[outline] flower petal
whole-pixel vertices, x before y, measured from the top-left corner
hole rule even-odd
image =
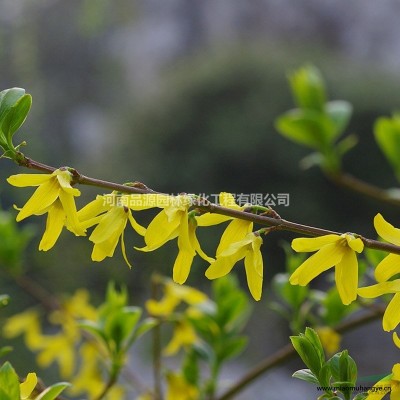
[[[196,218],[198,226],[210,226],[219,224],[233,219],[230,217],[219,214],[209,213],[209,212],[197,217]]]
[[[174,264],[173,269],[173,279],[175,283],[181,284],[185,283],[188,277],[195,253],[194,251],[189,251],[185,249],[184,250],[180,250]]]
[[[364,244],[360,238],[356,238],[352,235],[348,234],[343,235],[345,236],[347,243],[350,248],[358,253],[360,253],[362,252],[364,248]]]
[[[231,271],[233,267],[237,262],[245,257],[247,250],[245,246],[237,251],[237,253],[227,257],[222,257],[224,256],[217,257],[216,261],[211,264],[205,272],[205,276],[209,279],[215,279],[227,275]]]
[[[262,292],[263,274],[263,264],[262,255],[259,249],[255,251],[248,251],[245,257],[244,263],[246,272],[247,282],[250,292],[255,300],[258,301],[261,299]]]
[[[54,176],[51,174],[16,174],[18,175],[13,175],[8,178],[7,177],[7,182],[12,185],[18,187],[38,186],[46,182],[52,178]]]
[[[395,331],[393,334],[393,341],[395,345],[399,348],[400,348],[400,339]]]
[[[400,272],[400,255],[394,254],[390,254],[384,258],[377,266],[374,273],[377,282],[383,282],[388,280],[392,277]]]
[[[105,196],[98,195],[95,200],[92,201],[86,205],[81,209],[77,212],[79,221],[86,221],[91,219],[103,213],[109,209],[110,209],[111,205],[107,203],[107,197]]]
[[[134,219],[130,210],[127,211],[129,221],[132,227],[136,232],[142,236],[144,236],[146,232],[146,228],[145,228],[142,226]]]
[[[60,235],[65,222],[66,216],[60,201],[56,200],[53,205],[49,208],[48,213],[46,224],[46,228],[42,238],[39,245],[39,250],[47,251],[53,247]]]
[[[163,209],[151,222],[146,230],[144,238],[148,249],[154,250],[160,247],[168,241],[176,237],[177,233],[177,229],[180,223],[180,218],[175,218],[169,222],[166,212]]]
[[[385,240],[391,243],[398,245],[400,245],[400,229],[396,228],[385,220],[382,215],[378,213],[375,217],[374,220],[374,225],[377,232],[379,236],[380,236]]]
[[[245,220],[234,219],[227,227],[224,232],[220,240],[220,242],[216,251],[217,256],[221,254],[225,250],[233,243],[239,242],[244,239],[247,234],[251,231],[253,227],[253,223]]]
[[[37,384],[38,380],[36,374],[34,373],[28,373],[28,374],[24,382],[20,384],[20,396],[22,400],[28,399],[35,388]]]
[[[124,231],[122,231],[121,236],[121,249],[123,257],[126,263],[129,267],[131,270],[132,266],[129,261],[126,254],[126,251],[124,239]]]
[[[73,195],[62,190],[60,190],[59,194],[59,198],[62,205],[67,218],[66,221],[66,225],[67,229],[74,233],[77,236],[85,236],[86,234],[85,230],[80,223],[78,218],[77,213],[75,202]]]
[[[345,248],[342,258],[340,262],[336,264],[335,269],[335,279],[337,288],[341,299],[343,304],[347,305],[356,299],[357,295],[358,279],[358,265],[357,258],[354,251],[349,248]]]
[[[392,281],[382,282],[366,287],[358,288],[357,292],[361,297],[368,298],[374,298],[390,293],[395,293],[400,292],[400,279]]]
[[[296,285],[297,284],[303,286],[307,285],[310,281],[320,274],[338,263],[341,259],[343,255],[342,246],[338,247],[336,243],[332,243],[324,246],[316,253],[310,257],[297,268],[291,276],[289,280],[292,285]]]
[[[240,210],[244,208],[238,205],[237,205],[234,197],[233,194],[225,192],[221,192],[219,196],[219,202],[221,206],[238,210]]]
[[[57,198],[61,190],[60,187],[55,179],[52,179],[40,185],[35,191],[31,197],[27,202],[22,208],[16,218],[18,222],[34,214],[39,213],[45,208],[51,205]]]
[[[72,175],[69,171],[65,170],[56,170],[55,173],[58,181],[62,189],[63,190],[67,193],[74,196],[80,196],[80,192],[77,188],[73,188],[71,185]]]
[[[332,234],[330,235],[326,235],[317,237],[309,238],[297,238],[293,240],[291,245],[293,249],[297,252],[312,252],[316,251],[320,249],[324,246],[328,244],[336,242],[341,239],[339,235]]]
[[[383,318],[383,329],[386,331],[391,331],[395,329],[398,325],[400,322],[400,293],[396,293],[393,297],[391,301],[389,303],[385,311]]]
[[[99,243],[103,242],[107,240],[117,232],[118,236],[119,237],[126,225],[128,217],[123,207],[116,206],[111,208],[103,217],[100,222],[94,230],[88,239],[94,243]]]

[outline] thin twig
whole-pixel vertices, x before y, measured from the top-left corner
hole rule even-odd
[[[341,235],[339,232],[297,223],[280,218],[269,217],[265,215],[260,215],[245,211],[237,210],[225,207],[209,202],[204,199],[200,199],[195,205],[198,210],[204,213],[208,212],[215,213],[239,219],[251,221],[260,225],[267,226],[273,226],[280,230],[289,231],[304,235],[313,236],[321,236],[331,234]],[[157,192],[138,182],[131,185],[124,185],[88,177],[79,173],[79,172],[71,168],[76,183],[94,186],[125,193],[138,194],[164,194]],[[386,243],[364,237],[358,234],[354,234],[362,240],[365,246],[370,248],[389,252],[400,255],[400,247],[390,243]],[[56,168],[37,162],[22,155],[18,161],[19,165],[32,169],[35,169],[43,172],[50,173],[54,172]]]

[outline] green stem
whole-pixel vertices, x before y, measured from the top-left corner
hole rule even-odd
[[[197,209],[204,213],[208,212],[215,213],[235,218],[254,222],[260,225],[269,226],[273,226],[280,230],[289,231],[308,236],[321,236],[331,234],[341,235],[339,232],[292,222],[278,217],[269,217],[265,215],[259,215],[248,212],[224,207],[210,202],[204,199],[197,199],[195,205]],[[106,189],[119,191],[124,193],[139,194],[162,194],[159,192],[153,191],[143,184],[138,182],[134,183],[129,186],[88,177],[79,173],[78,171],[73,170],[74,177],[76,183],[104,188]],[[366,247],[393,253],[400,255],[400,247],[390,243],[385,243],[372,239],[357,235],[363,242]],[[56,168],[40,163],[23,156],[18,161],[19,165],[51,174]],[[400,201],[397,201],[398,205],[400,205]],[[346,179],[346,182],[351,182]]]

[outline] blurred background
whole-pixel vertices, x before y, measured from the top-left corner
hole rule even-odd
[[[372,127],[377,116],[392,114],[398,106],[400,98],[400,27],[398,23],[400,4],[397,0],[366,1],[270,0],[233,1],[229,0],[119,0],[115,1],[99,0],[0,0],[0,88],[23,87],[33,96],[33,107],[18,139],[29,142],[24,151],[30,157],[55,166],[73,166],[86,175],[119,182],[140,180],[153,189],[173,193],[184,192],[214,194],[224,191],[235,193],[289,193],[290,205],[275,208],[286,219],[339,231],[353,230],[373,238],[372,217],[379,211],[395,225],[400,223],[396,209],[339,189],[324,178],[317,168],[302,172],[298,162],[309,152],[282,138],[274,128],[275,117],[294,106],[287,81],[287,72],[307,63],[315,64],[326,78],[329,98],[350,100],[355,109],[349,131],[359,136],[359,144],[345,159],[345,169],[355,175],[385,188],[397,185],[395,179],[374,141]],[[139,238],[127,236],[128,255],[135,268],[129,272],[117,248],[115,257],[98,264],[90,261],[91,245],[86,239],[63,234],[56,247],[47,253],[38,253],[37,248],[45,221],[41,217],[27,222],[37,226],[37,233],[26,256],[29,273],[39,282],[57,292],[72,292],[78,287],[88,287],[94,299],[102,297],[108,279],[128,283],[132,302],[139,302],[149,294],[149,277],[154,270],[169,276],[176,254],[176,243],[151,254],[134,253],[133,245],[142,246]],[[284,258],[280,243],[293,237],[289,234],[273,234],[264,247],[266,284],[263,299],[255,307],[254,317],[248,329],[251,340],[246,354],[225,373],[228,381],[242,375],[245,369],[287,342],[288,330],[285,322],[270,311],[268,282],[275,273],[284,270]],[[368,375],[387,372],[393,350],[390,337],[382,334],[379,321],[367,327],[377,335],[363,336],[363,342],[357,340],[360,330],[346,336],[343,344],[357,360],[365,360],[360,374]],[[289,398],[294,393],[303,398],[316,394],[306,384],[290,378],[291,373],[302,364],[294,362],[261,378],[238,398],[256,398],[271,385],[275,388],[269,399]],[[11,189],[4,179],[11,174],[24,172],[10,162],[2,161],[0,169],[0,197],[3,210],[23,203],[32,191]],[[197,259],[188,283],[208,292],[209,283],[204,276],[205,264]],[[18,291],[9,312],[20,311],[33,301]],[[0,283],[0,293],[17,293],[11,281],[4,276]],[[100,191],[81,187],[80,206]],[[204,237],[205,248],[212,254],[217,238]],[[372,347],[378,338],[388,344],[387,351]],[[27,360],[20,358],[15,363],[25,369]],[[236,266],[235,272],[243,279],[242,267]],[[149,366],[143,349],[144,358],[136,362]]]

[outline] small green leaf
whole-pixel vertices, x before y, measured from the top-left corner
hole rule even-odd
[[[10,88],[12,89],[7,89],[0,92],[0,121],[4,120],[3,119],[10,110],[25,94],[25,90],[21,88]]]
[[[353,110],[352,106],[349,102],[340,100],[332,101],[326,103],[325,110],[334,124],[335,128],[335,137],[340,136],[346,128],[350,120]]]
[[[224,341],[223,346],[221,350],[218,355],[218,358],[220,362],[234,357],[241,353],[247,345],[248,341],[247,337],[241,336],[237,337],[227,338]]]
[[[400,151],[400,115],[396,114],[391,118],[381,117],[376,122],[374,126],[374,130],[375,138],[381,150],[391,165],[398,179],[400,180],[400,159],[398,155]]]
[[[323,364],[317,351],[315,347],[305,335],[301,334],[298,336],[291,336],[290,339],[295,349],[307,367],[317,376],[318,376],[321,368]]]
[[[32,102],[32,99],[30,95],[26,94],[20,98],[10,110],[6,114],[1,121],[1,129],[6,137],[8,144],[12,147],[12,137],[15,132],[21,127],[25,120],[30,110]]]
[[[0,400],[13,400],[20,399],[20,391],[19,380],[18,376],[13,368],[9,362],[5,362],[0,369]]]
[[[132,338],[131,344],[132,343],[159,324],[159,320],[150,317],[143,320],[138,326]]]
[[[71,386],[71,384],[66,382],[61,382],[53,385],[45,389],[41,394],[34,399],[37,400],[53,400],[57,398],[67,387]]]
[[[10,346],[5,346],[1,348],[0,349],[0,357],[3,357],[13,351],[13,348]]]
[[[368,394],[366,393],[360,393],[356,395],[353,399],[354,400],[365,400],[367,398]]]
[[[310,369],[301,369],[303,370],[299,370],[293,373],[292,377],[305,381],[306,381],[315,385],[319,385],[320,383],[316,376],[312,373]]]
[[[356,135],[352,134],[337,143],[336,146],[337,153],[341,156],[342,156],[356,146],[358,142],[358,139]]]
[[[325,87],[322,76],[317,68],[311,65],[303,67],[290,74],[289,79],[292,91],[296,101],[299,107],[319,111],[323,111],[326,99]]]
[[[10,297],[7,295],[0,295],[0,308],[2,308],[8,305],[10,300]]]
[[[289,111],[278,117],[275,123],[276,129],[284,136],[298,143],[314,149],[320,150],[322,153],[330,145],[335,137],[335,126],[331,119],[325,114],[310,110],[295,109]]]

